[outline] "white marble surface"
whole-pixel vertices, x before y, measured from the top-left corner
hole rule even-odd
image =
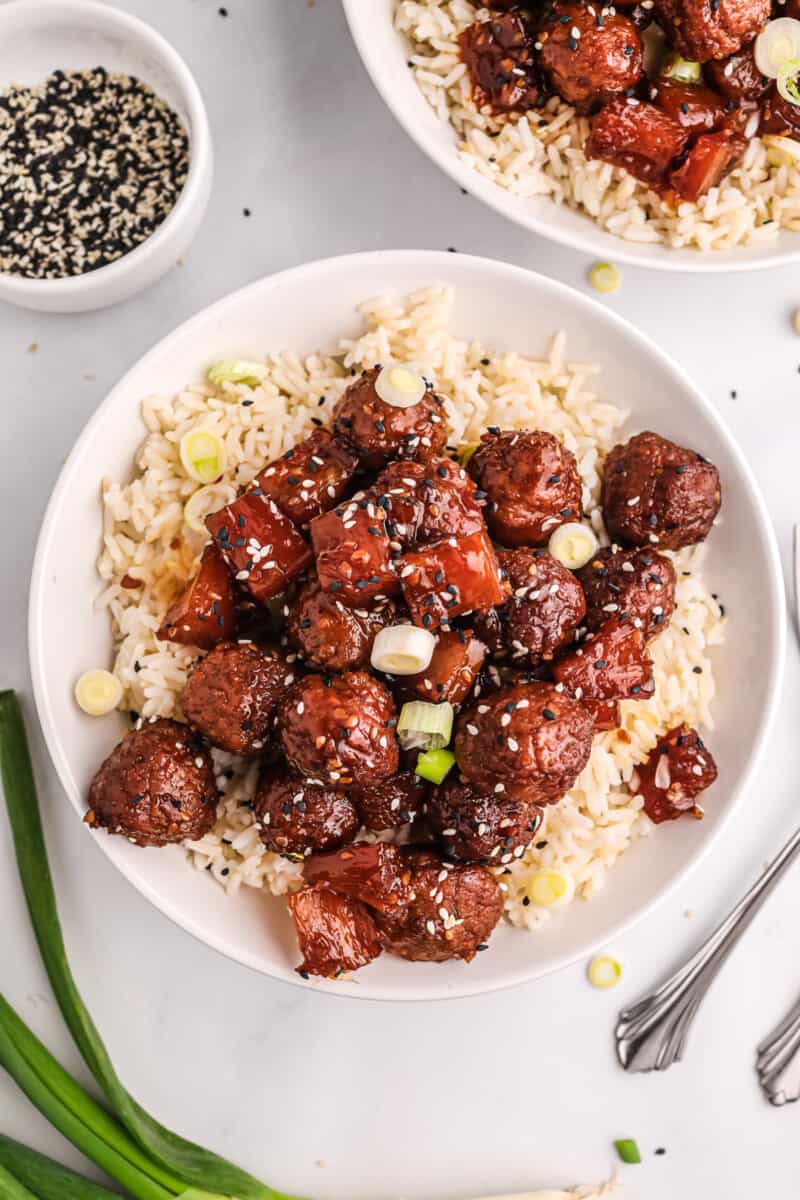
[[[123,881],[85,835],[62,796],[40,741],[35,750],[47,831],[69,950],[78,978],[123,1076],[135,1094],[170,1125],[241,1162],[279,1187],[321,1200],[444,1200],[604,1177],[613,1166],[612,1139],[634,1135],[643,1149],[644,1165],[622,1170],[628,1200],[738,1200],[797,1196],[800,1167],[797,1109],[772,1110],[759,1096],[753,1070],[754,1047],[800,989],[797,931],[800,869],[784,883],[717,983],[697,1020],[686,1061],[663,1076],[628,1077],[615,1065],[610,1038],[614,1013],[683,956],[728,907],[798,820],[800,749],[796,728],[800,683],[796,639],[791,636],[783,709],[748,807],[701,870],[661,910],[623,940],[626,980],[613,994],[598,994],[585,983],[582,964],[532,986],[483,999],[410,1007],[331,1000],[262,979],[212,953],[172,926]],[[528,265],[584,289],[588,260],[533,239],[465,197],[412,146],[377,99],[354,54],[337,0],[227,0],[227,20],[212,0],[127,0],[126,6],[158,26],[188,58],[206,95],[216,141],[218,173],[210,214],[187,261],[147,294],[106,313],[48,318],[0,307],[3,583],[0,681],[30,699],[25,630],[26,589],[37,530],[50,488],[76,434],[115,378],[166,330],[224,292],[268,272],[314,257],[381,246],[452,247]],[[800,517],[797,452],[800,429],[800,341],[790,323],[800,292],[796,268],[754,276],[682,279],[625,271],[622,290],[608,302],[651,334],[694,375],[738,434],[764,490],[789,569],[791,524]],[[70,1067],[79,1065],[47,990],[23,909],[5,823],[0,819],[0,957],[3,991]],[[77,1165],[79,1161],[3,1077],[0,1081],[0,1128]]]

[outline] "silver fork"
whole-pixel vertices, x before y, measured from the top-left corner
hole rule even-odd
[[[800,1097],[800,1057],[798,1053],[800,1046],[800,998],[779,1025],[759,1046],[756,1066],[761,1087],[770,1103],[779,1106],[797,1101]]]
[[[799,827],[735,908],[688,961],[655,991],[621,1013],[615,1031],[617,1056],[624,1069],[632,1071],[665,1070],[682,1057],[691,1023],[708,989],[739,939],[800,851],[800,831]],[[765,1076],[778,1095],[782,1089],[785,1099],[773,1103],[783,1103],[798,1097],[786,1093],[791,1058],[800,1044],[800,1003],[760,1048],[759,1064],[764,1064]]]

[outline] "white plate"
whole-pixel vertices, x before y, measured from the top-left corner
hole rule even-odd
[[[452,329],[494,347],[542,356],[554,331],[566,330],[569,358],[602,364],[601,389],[613,402],[632,409],[635,426],[649,427],[702,451],[719,466],[724,488],[724,520],[711,537],[706,575],[730,613],[728,645],[715,656],[719,691],[713,749],[721,770],[704,822],[677,821],[636,844],[610,874],[607,888],[590,903],[576,902],[535,935],[503,925],[494,933],[490,950],[470,964],[411,964],[385,955],[348,981],[305,984],[334,994],[385,999],[431,999],[489,991],[543,975],[592,952],[646,913],[689,868],[697,864],[739,804],[746,807],[748,782],[777,701],[785,637],[781,576],[774,536],[751,473],[721,419],[680,370],[657,347],[614,314],[563,285],[506,264],[447,253],[402,251],[369,253],[314,263],[262,280],[213,305],[166,337],[121,380],[88,423],[63,469],[47,510],[36,553],[30,607],[30,652],[36,700],[44,733],[64,787],[80,818],[90,778],[127,726],[121,717],[87,718],[71,697],[75,679],[85,668],[110,663],[111,649],[108,616],[91,608],[100,586],[94,566],[100,540],[100,477],[128,478],[143,433],[138,406],[146,394],[173,392],[218,358],[259,356],[271,348],[307,352],[334,347],[339,337],[358,334],[357,303],[381,293],[400,296],[431,283],[452,285],[456,292]],[[141,849],[120,838],[87,831],[130,881],[169,917],[212,947],[266,974],[296,982],[297,952],[284,902],[249,891],[230,899],[205,875],[190,868],[179,849]]]
[[[459,185],[509,219],[539,235],[597,258],[657,269],[696,272],[741,271],[783,265],[800,258],[800,235],[782,230],[774,242],[724,251],[703,253],[696,250],[632,243],[609,233],[585,214],[557,204],[547,197],[522,199],[488,180],[459,157],[455,132],[448,123],[440,121],[419,89],[407,64],[409,48],[406,39],[394,29],[393,16],[396,0],[343,0],[343,5],[358,52],[378,92],[400,124],[421,149]]]

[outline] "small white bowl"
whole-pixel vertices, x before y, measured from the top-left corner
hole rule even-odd
[[[331,995],[394,1000],[429,1000],[485,992],[535,978],[590,955],[652,909],[703,857],[737,811],[743,839],[758,816],[758,795],[747,791],[777,705],[785,645],[783,582],[774,533],[751,471],[715,408],[700,394],[680,368],[652,342],[604,306],[552,280],[501,262],[431,251],[389,251],[360,254],[311,263],[259,281],[211,306],[171,333],[133,367],[98,408],[75,445],[51,497],[37,547],[31,590],[29,636],[33,684],[43,732],[66,794],[81,819],[92,774],[130,725],[119,712],[100,719],[84,716],[73,700],[74,681],[87,667],[108,664],[113,656],[108,613],[92,607],[101,585],[95,566],[101,535],[100,478],[128,479],[144,432],[139,404],[149,394],[171,395],[216,359],[260,356],[273,347],[304,354],[329,348],[360,331],[356,305],[378,294],[398,298],[432,284],[450,285],[455,291],[451,328],[458,336],[501,349],[541,356],[557,329],[566,332],[569,360],[600,364],[599,390],[631,413],[631,427],[654,429],[702,450],[718,465],[723,483],[724,519],[708,542],[706,581],[724,599],[730,617],[726,645],[715,654],[716,701],[713,749],[720,773],[704,821],[676,821],[637,841],[611,871],[606,888],[589,903],[575,902],[537,934],[501,925],[491,939],[491,949],[471,963],[411,964],[386,954],[349,980],[315,982],[312,987]],[[86,832],[151,903],[206,944],[267,975],[296,983],[297,949],[285,903],[247,888],[230,898],[204,873],[191,868],[179,848],[141,849],[121,837]]]
[[[154,233],[145,241],[118,260],[87,274],[54,280],[35,280],[0,272],[0,299],[26,308],[52,312],[78,312],[110,306],[151,285],[167,271],[187,249],[197,231],[208,204],[214,171],[209,123],[198,86],[183,59],[161,35],[139,19],[96,0],[14,0],[0,7],[0,92],[12,83],[31,85],[41,82],[54,70],[102,67],[140,77],[179,114],[188,132],[190,141],[190,166],[187,180],[174,208]]]
[[[705,273],[751,270],[782,266],[800,259],[800,234],[783,229],[773,241],[725,250],[705,252],[689,248],[677,249],[661,244],[638,244],[613,235],[584,213],[556,203],[549,196],[520,197],[494,183],[469,165],[459,154],[456,133],[450,124],[439,119],[420,90],[408,65],[409,43],[394,27],[393,16],[397,0],[343,0],[343,5],[356,47],[375,87],[398,122],[429,158],[465,190],[510,220],[540,236],[582,252],[594,258],[655,269]]]

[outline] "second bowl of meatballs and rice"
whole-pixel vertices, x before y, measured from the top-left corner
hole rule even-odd
[[[627,326],[560,286],[499,263],[412,252],[331,260],[253,285],[172,334],[113,393],[77,446],[52,501],[39,546],[32,599],[32,662],[44,729],[74,803],[107,852],[159,905],[206,940],[262,970],[355,994],[428,996],[485,989],[540,974],[589,949],[646,909],[706,848],[729,814],[774,705],[782,632],[774,546],[752,483],[727,434],[671,364]],[[58,526],[91,506],[103,545],[65,554]],[[66,645],[45,614],[59,600],[82,604],[93,631]],[[753,672],[756,628],[763,672]]]
[[[344,0],[355,41],[374,82],[399,121],[424,150],[466,190],[537,233],[596,255],[664,269],[698,270],[741,269],[787,262],[800,255],[800,8],[794,0],[627,0],[613,4],[566,0]]]

